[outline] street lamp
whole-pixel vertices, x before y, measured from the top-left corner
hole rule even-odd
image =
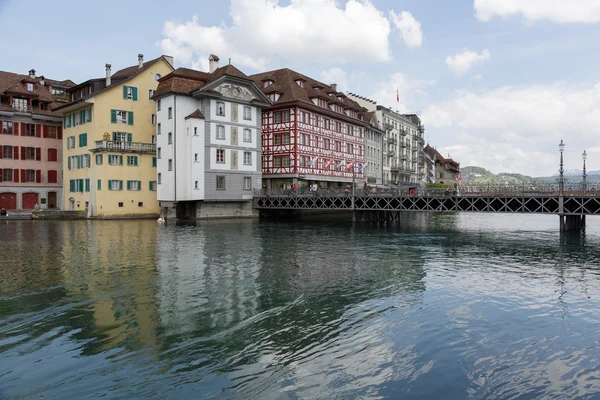
[[[585,150],[584,151],[582,154],[583,164],[583,190],[585,194],[587,184],[586,177],[587,179],[586,170],[586,162],[587,154]]]
[[[559,180],[559,188],[560,196],[564,196],[564,171],[563,166],[564,168],[563,158],[563,154],[565,146],[565,145],[562,139],[559,145],[560,157],[560,164],[559,175],[560,173]]]

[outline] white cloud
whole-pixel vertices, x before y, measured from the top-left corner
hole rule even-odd
[[[421,29],[421,24],[415,19],[411,13],[407,11],[403,11],[398,14],[390,10],[389,15],[390,19],[394,25],[399,31],[402,38],[408,47],[420,47],[422,44],[423,37]]]
[[[508,17],[520,14],[528,21],[547,20],[559,23],[596,23],[600,22],[600,2],[597,0],[474,0],[474,7],[476,12],[476,16],[479,20],[488,21],[495,16],[504,17]]]
[[[490,59],[491,55],[488,49],[484,49],[481,53],[479,53],[469,50],[464,50],[446,58],[445,62],[457,75],[462,75],[469,71],[473,66],[480,64]]]
[[[334,83],[337,84],[337,90],[341,92],[346,92],[349,88],[348,81],[348,77],[347,73],[343,69],[334,67],[323,70],[320,75],[320,80],[326,84],[330,84]]]
[[[199,66],[205,66],[204,60],[211,52],[225,59],[231,56],[233,64],[257,70],[266,69],[271,59],[281,57],[292,60],[319,60],[325,62],[387,61],[391,59],[389,44],[390,24],[384,13],[380,11],[368,0],[350,0],[340,7],[336,0],[292,0],[286,5],[280,5],[279,0],[231,0],[230,9],[232,25],[202,26],[195,15],[189,22],[166,21],[164,25],[164,37],[160,43],[163,52],[172,55],[184,64],[194,62]]]
[[[567,146],[565,157],[567,168],[579,168],[583,149],[590,148],[597,143],[596,130],[600,122],[600,84],[592,87],[584,87],[563,83],[517,87],[506,86],[486,92],[460,91],[455,93],[451,99],[430,106],[423,114],[422,118],[427,127],[427,133],[442,149],[450,150],[462,165],[474,164],[499,172],[520,172],[536,176],[555,174],[557,166],[558,142],[563,138]],[[589,169],[600,169],[600,160],[589,157]]]
[[[415,110],[410,108],[410,104],[415,104],[415,98],[420,96],[425,97],[429,95],[425,89],[436,83],[432,80],[428,81],[409,78],[402,73],[395,73],[387,79],[376,84],[377,90],[368,97],[378,102],[378,104],[387,107],[391,107],[394,111],[397,107],[399,112],[404,113],[415,112]],[[397,90],[398,92],[399,101],[397,105]]]

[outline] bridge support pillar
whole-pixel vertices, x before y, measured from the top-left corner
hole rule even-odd
[[[575,215],[566,215],[568,216],[559,215],[561,232],[571,232],[578,231],[582,230],[585,226],[586,218],[585,216]]]

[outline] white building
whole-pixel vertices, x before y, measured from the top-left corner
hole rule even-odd
[[[261,188],[261,109],[270,106],[269,100],[256,86],[253,81],[231,64],[218,68],[219,58],[211,54],[209,59],[210,71],[204,72],[181,67],[161,79],[153,98],[156,102],[157,116],[157,194],[161,207],[161,213],[164,217],[195,218],[254,216],[251,202],[253,189]]]
[[[380,124],[374,111],[369,111],[364,114],[364,120],[369,123],[365,136],[365,174],[366,182],[371,185],[379,185],[383,183],[383,137],[385,132],[380,129],[381,124]]]

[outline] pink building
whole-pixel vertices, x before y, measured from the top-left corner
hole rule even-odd
[[[0,207],[10,210],[21,209],[33,209],[37,203],[41,208],[57,208],[62,203],[62,115],[51,110],[67,101],[66,89],[75,85],[73,81],[57,81],[35,76],[35,70],[31,70],[28,75],[0,71]]]

